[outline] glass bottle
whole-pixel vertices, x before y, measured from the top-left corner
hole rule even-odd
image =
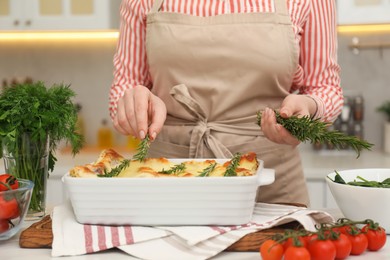
[[[103,149],[112,148],[113,144],[113,133],[110,127],[108,127],[108,121],[105,119],[103,119],[101,125],[101,126],[98,131],[98,148]]]

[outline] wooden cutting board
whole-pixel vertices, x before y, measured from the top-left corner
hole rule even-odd
[[[20,247],[25,248],[51,248],[53,240],[52,227],[52,221],[49,215],[38,222],[33,224],[22,232],[19,239],[19,243]],[[276,234],[282,234],[287,229],[298,229],[302,228],[298,222],[293,222],[278,226],[268,229],[248,234],[227,248],[225,251],[236,251],[243,252],[254,251],[258,251],[262,243]],[[303,205],[292,204],[295,206],[301,206]]]

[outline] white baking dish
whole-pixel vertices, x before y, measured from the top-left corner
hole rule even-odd
[[[257,189],[261,186],[270,184],[274,182],[274,169],[263,169],[263,162],[259,161],[259,169],[255,175],[242,177],[206,177],[150,178],[76,178],[66,174],[62,178],[69,196],[77,221],[84,224],[123,225],[148,225],[152,226],[159,225],[238,225],[248,223],[251,219],[254,207]],[[178,164],[189,159],[169,159],[173,162]],[[228,161],[223,159],[215,160],[221,163]]]

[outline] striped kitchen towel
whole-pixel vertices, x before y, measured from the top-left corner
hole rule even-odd
[[[70,256],[79,255],[102,251],[115,247],[135,257],[143,259],[158,260],[168,259],[172,260],[177,259],[195,260],[208,259],[218,254],[247,234],[293,221],[299,221],[305,229],[315,231],[315,224],[333,222],[334,218],[325,212],[312,210],[300,207],[261,203],[256,204],[252,220],[249,224],[234,226],[158,226],[154,227],[134,226],[117,226],[83,225],[76,221],[71,205],[67,202],[54,208],[52,215],[52,227],[53,233],[52,256]]]

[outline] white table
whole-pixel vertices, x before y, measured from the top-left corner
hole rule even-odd
[[[23,260],[27,259],[32,260],[61,259],[57,257],[51,257],[51,249],[27,249],[19,247],[19,233],[9,240],[5,241],[0,241],[0,259],[9,260]],[[127,259],[131,260],[139,258],[132,257],[118,249],[111,249],[106,251],[87,255],[68,257],[65,259],[86,260],[112,260]],[[359,256],[351,256],[347,259],[358,260],[390,260],[390,234],[387,237],[387,242],[384,248],[377,252],[366,252]],[[259,252],[224,252],[211,259],[214,260],[261,260]],[[26,222],[25,227],[31,226],[32,222]],[[329,213],[338,212],[336,210]],[[165,259],[169,259],[168,255]]]

